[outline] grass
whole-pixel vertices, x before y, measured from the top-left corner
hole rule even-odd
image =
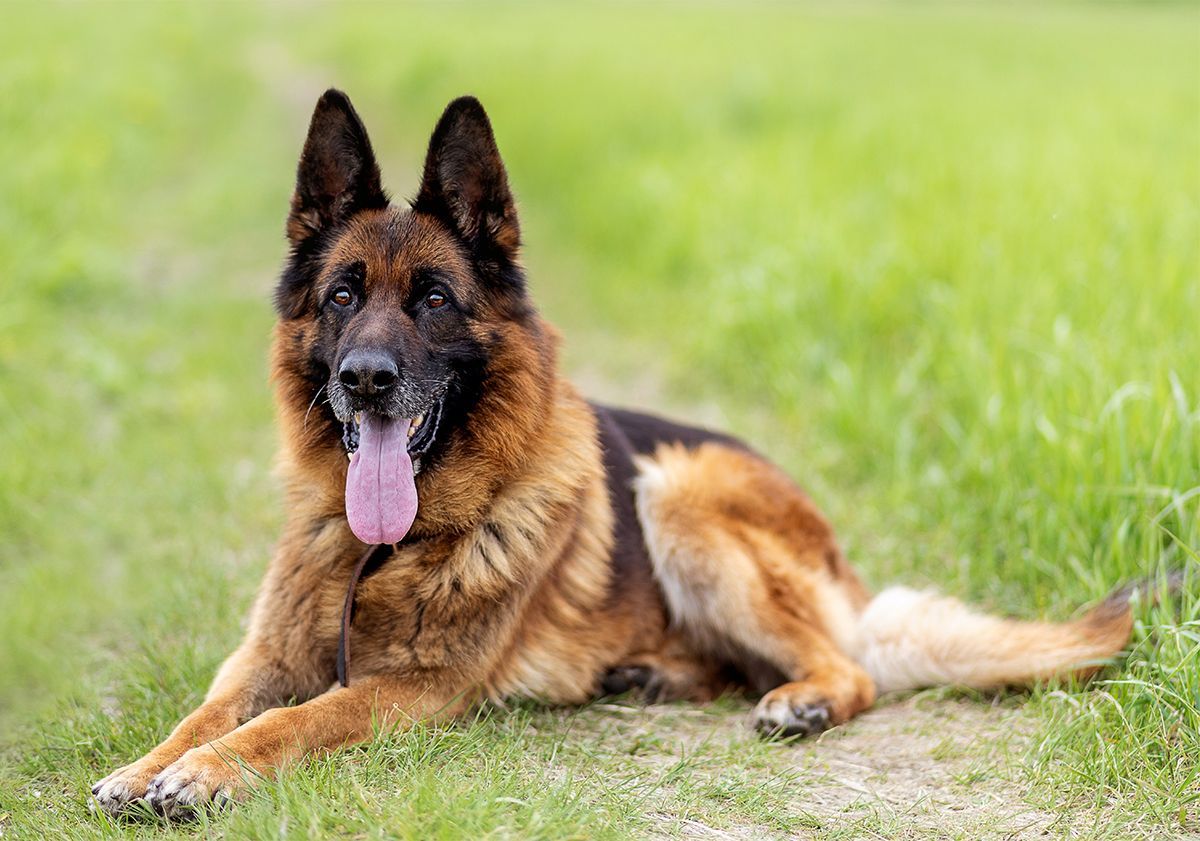
[[[349,89],[368,123],[394,193],[411,196],[426,134],[450,97],[472,90],[489,106],[522,208],[533,291],[568,337],[566,364],[610,400],[673,406],[751,437],[806,484],[837,524],[850,554],[871,583],[933,584],[1001,611],[1061,618],[1122,580],[1196,562],[1200,546],[1200,154],[1200,17],[1194,4],[879,4],[511,7],[10,5],[0,38],[0,442],[0,728],[0,831],[7,837],[221,837],[606,838],[720,831],[753,835],[917,837],[938,831],[886,810],[844,816],[805,812],[793,761],[743,732],[738,704],[659,711],[652,729],[617,711],[496,710],[465,726],[420,730],[314,762],[268,786],[246,807],[184,828],[112,823],[86,810],[86,784],[144,751],[201,696],[215,666],[232,646],[280,520],[265,356],[286,201],[309,107],[328,83]],[[1075,817],[1050,832],[1174,837],[1200,828],[1200,602],[1194,589],[1173,604],[1140,609],[1131,656],[1090,687],[1048,687],[1023,700],[1030,736],[997,754],[989,771],[1014,782],[1024,806]]]

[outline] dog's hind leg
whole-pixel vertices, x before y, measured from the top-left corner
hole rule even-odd
[[[854,650],[858,616],[868,596],[839,553],[827,523],[803,493],[782,472],[750,453],[710,442],[690,451],[680,446],[662,446],[653,456],[640,458],[636,490],[638,510],[658,580],[662,586],[672,620],[696,648],[716,660],[728,662],[756,680],[766,693],[754,711],[754,725],[767,734],[791,735],[813,733],[844,722],[873,703],[876,691],[868,674],[844,652]]]
[[[703,657],[682,633],[676,632],[667,635],[653,650],[630,654],[627,662],[611,670],[602,678],[600,690],[602,695],[620,694],[636,690],[647,703],[659,703],[682,700],[700,703],[711,701],[737,683],[710,657]]]

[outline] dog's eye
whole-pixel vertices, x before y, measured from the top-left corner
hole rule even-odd
[[[352,302],[353,296],[350,290],[346,287],[340,287],[332,293],[331,299],[336,305],[344,307],[349,306]]]
[[[425,299],[425,303],[429,308],[434,309],[441,307],[447,302],[446,295],[439,291],[435,290],[428,293]]]

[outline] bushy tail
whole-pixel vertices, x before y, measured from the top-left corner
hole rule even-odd
[[[1135,593],[1157,594],[1154,580],[1120,588],[1080,619],[1062,624],[1008,620],[979,613],[953,598],[896,586],[879,593],[860,615],[858,661],[875,681],[879,692],[943,685],[956,685],[984,689],[1027,685],[1053,677],[1090,676],[1124,648],[1130,637],[1133,622],[1130,600]],[[1167,589],[1178,591],[1183,583],[1182,570],[1168,576]]]

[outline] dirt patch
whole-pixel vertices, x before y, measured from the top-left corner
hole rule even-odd
[[[797,753],[795,765],[813,778],[795,804],[826,831],[842,833],[856,827],[895,838],[942,836],[969,838],[1043,838],[1058,817],[1028,806],[1022,788],[1010,779],[1006,758],[1028,746],[1034,727],[1033,719],[1018,709],[1004,708],[963,700],[947,701],[912,699],[876,708]]]
[[[1021,768],[1039,723],[1018,701],[991,702],[933,692],[887,702],[818,738],[790,743],[764,743],[748,730],[750,703],[726,701],[714,707],[598,704],[575,716],[572,739],[583,738],[625,755],[657,777],[679,762],[687,766],[648,808],[648,817],[662,828],[653,835],[663,838],[808,839],[952,839],[1173,838],[1165,829],[1124,823],[1116,803],[1104,808],[1042,809]]]

